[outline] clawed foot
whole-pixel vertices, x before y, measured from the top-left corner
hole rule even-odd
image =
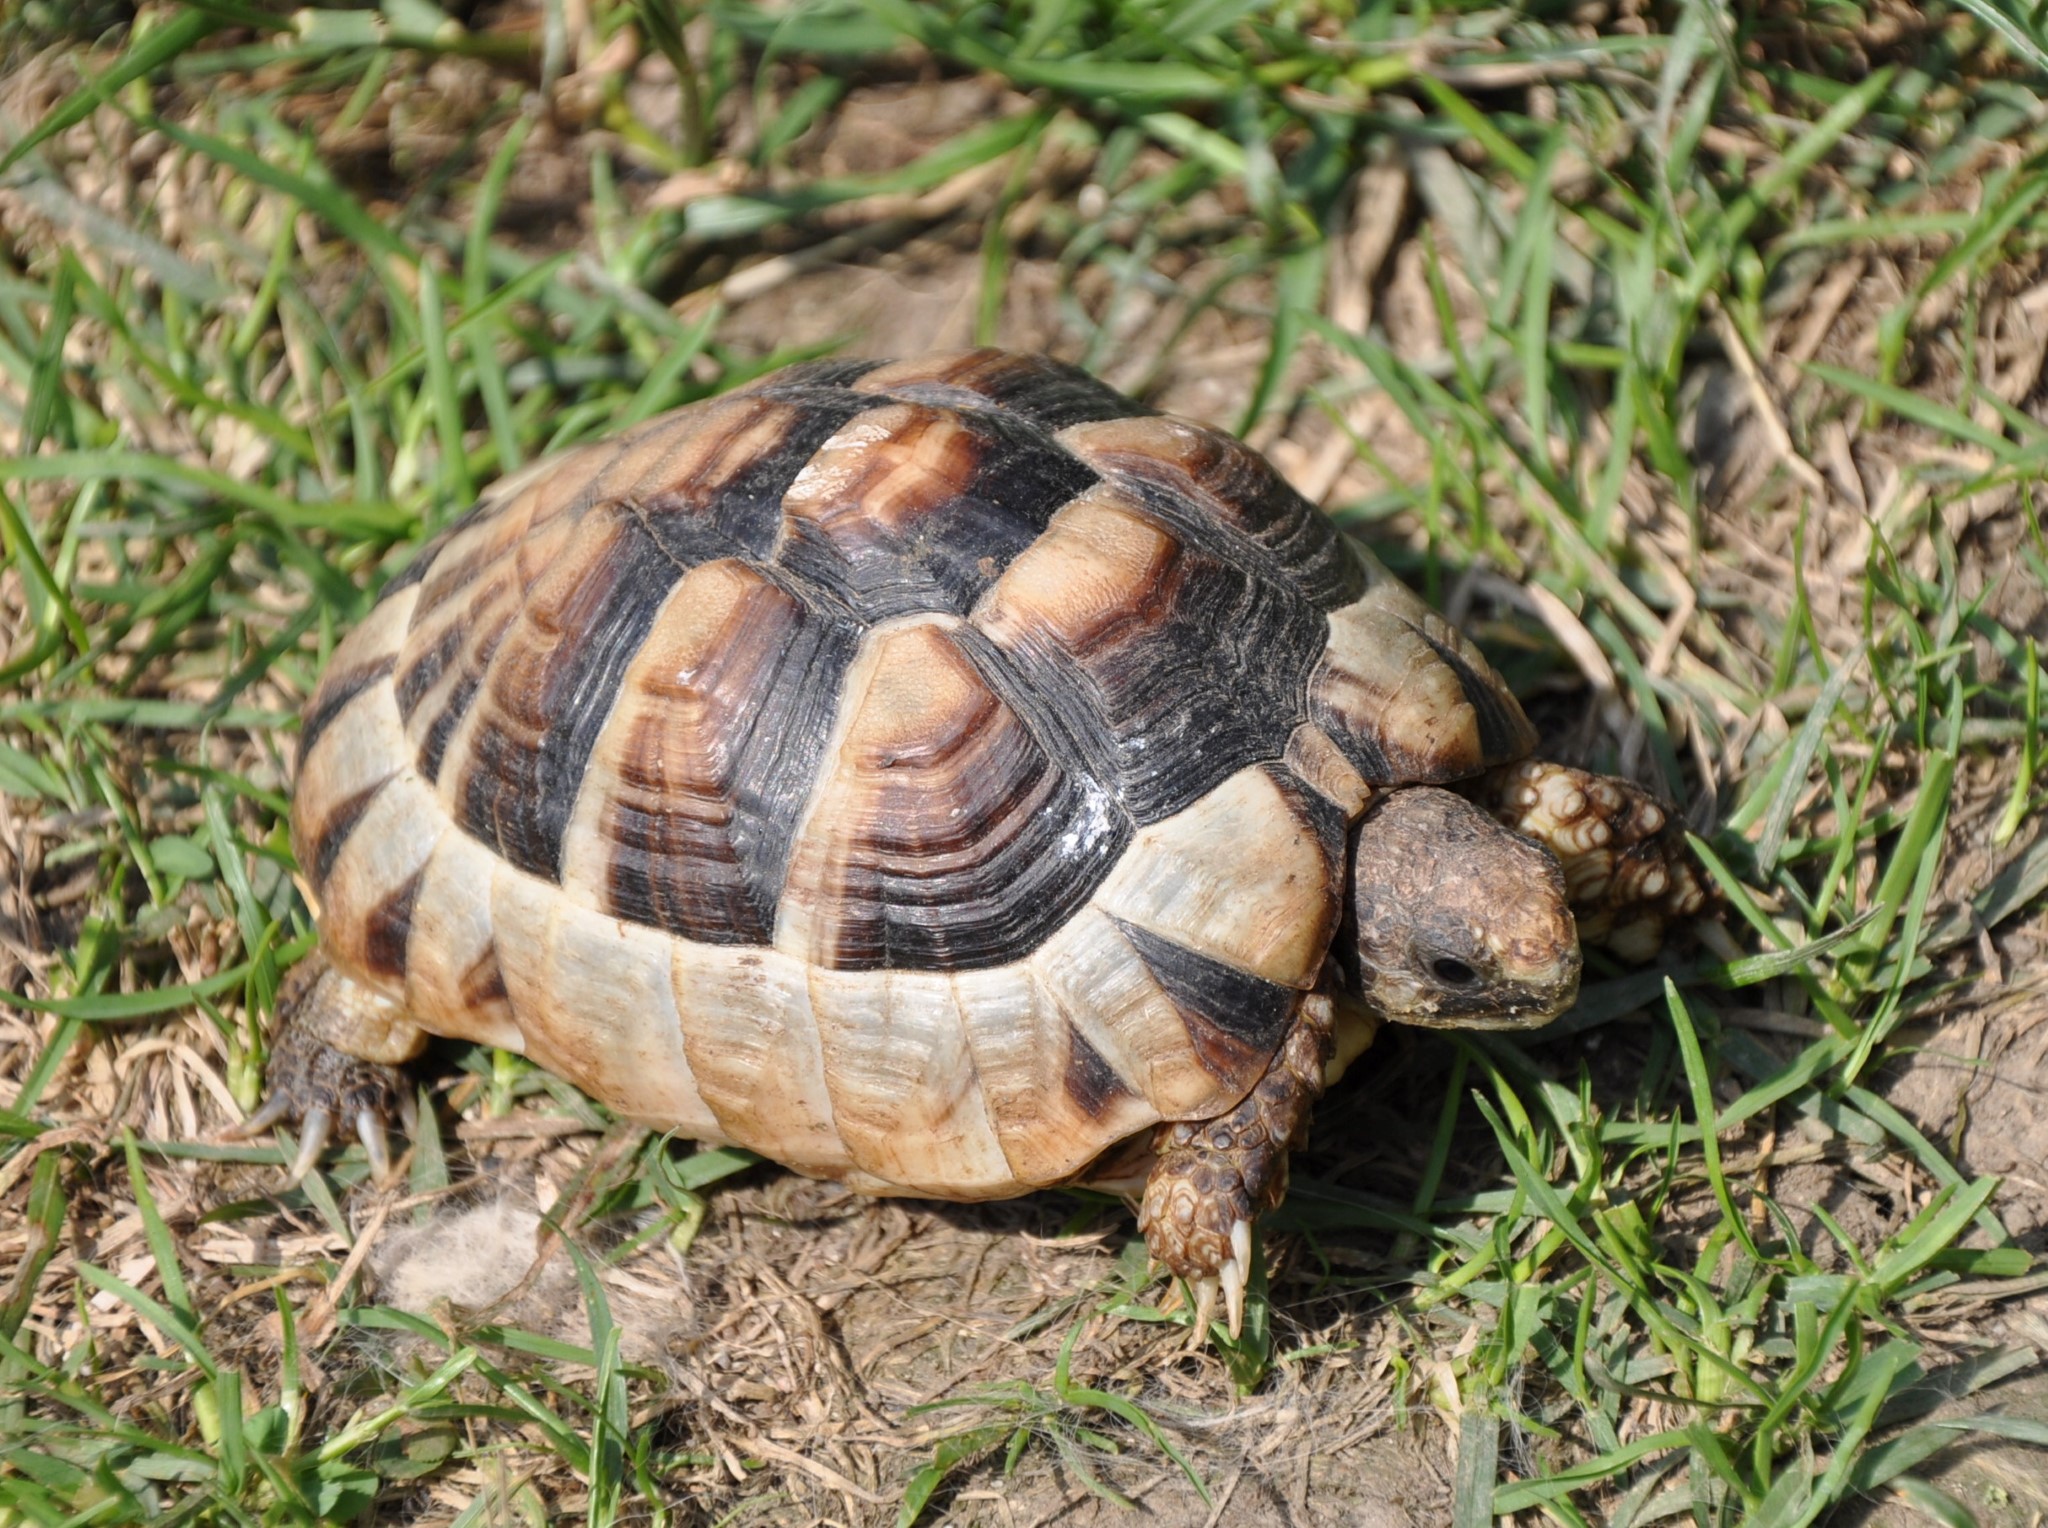
[[[1321,1090],[1323,1069],[1330,1050],[1333,1019],[1325,996],[1312,993],[1267,1074],[1234,1110],[1216,1119],[1161,1125],[1153,1141],[1156,1155],[1140,1208],[1139,1225],[1156,1260],[1188,1284],[1195,1298],[1193,1344],[1206,1342],[1219,1295],[1231,1338],[1240,1337],[1252,1264],[1254,1219],[1285,1197],[1288,1152],[1304,1135],[1309,1110]]]
[[[264,1104],[248,1119],[224,1132],[226,1139],[248,1139],[284,1122],[298,1127],[299,1148],[288,1172],[286,1187],[297,1185],[313,1168],[340,1132],[351,1133],[362,1143],[373,1177],[380,1182],[390,1179],[392,1166],[387,1124],[396,1117],[409,1140],[417,1128],[417,1108],[408,1076],[398,1067],[362,1060],[335,1047],[322,1036],[321,1010],[349,997],[347,990],[329,990],[343,980],[323,963],[309,962],[293,970],[279,996],[280,1022],[266,1071]]]
[[[1195,1299],[1192,1345],[1206,1341],[1219,1296],[1223,1302],[1229,1332],[1234,1339],[1240,1334],[1251,1263],[1253,1218],[1275,1195],[1265,1180],[1276,1166],[1284,1184],[1285,1151],[1272,1149],[1263,1133],[1249,1141],[1227,1121],[1163,1126],[1157,1146],[1160,1157],[1148,1181],[1138,1221],[1156,1260],[1188,1285]]]

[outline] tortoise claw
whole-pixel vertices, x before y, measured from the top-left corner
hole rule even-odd
[[[1223,1305],[1228,1333],[1233,1341],[1241,1336],[1252,1254],[1252,1227],[1250,1222],[1240,1218],[1233,1223],[1229,1235],[1231,1255],[1223,1261],[1215,1273],[1191,1277],[1188,1281],[1195,1298],[1189,1345],[1198,1348],[1208,1341],[1219,1298]]]
[[[1187,1345],[1191,1349],[1199,1349],[1208,1342],[1219,1290],[1219,1282],[1217,1276],[1203,1276],[1189,1281],[1196,1297]]]
[[[1331,1014],[1327,1002],[1311,997],[1266,1076],[1234,1110],[1213,1120],[1161,1124],[1154,1136],[1155,1157],[1140,1206],[1139,1225],[1155,1258],[1188,1284],[1196,1300],[1193,1342],[1205,1341],[1220,1296],[1231,1338],[1240,1337],[1253,1261],[1253,1219],[1285,1196],[1287,1152],[1304,1134],[1308,1111],[1322,1087],[1323,1068],[1331,1049]]]
[[[368,1109],[358,1111],[355,1118],[356,1133],[363,1146],[373,1180],[381,1185],[392,1178],[392,1161],[387,1134],[383,1121]]]
[[[323,1105],[316,1105],[303,1115],[298,1151],[286,1175],[286,1187],[295,1187],[314,1169],[332,1138],[334,1121],[332,1110]]]
[[[1247,1286],[1249,1279],[1252,1259],[1251,1226],[1247,1220],[1240,1219],[1234,1222],[1231,1231],[1232,1256],[1225,1261],[1218,1273],[1226,1308],[1228,1332],[1234,1341],[1241,1335]]]
[[[291,1108],[291,1100],[283,1092],[274,1092],[267,1095],[259,1107],[244,1120],[221,1131],[222,1138],[228,1140],[245,1140],[263,1133],[287,1118]]]

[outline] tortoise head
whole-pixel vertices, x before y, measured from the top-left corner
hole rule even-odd
[[[1576,997],[1582,961],[1563,873],[1555,857],[1533,841],[1512,832],[1463,797],[1431,786],[1387,791],[1371,804],[1353,839],[1350,881],[1355,941],[1358,992],[1372,1009],[1391,1021],[1443,1028],[1537,1028],[1561,1013]]]

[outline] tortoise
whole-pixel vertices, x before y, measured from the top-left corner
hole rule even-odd
[[[1584,937],[1640,957],[1705,898],[1669,814],[1636,786],[1529,759],[1535,731],[1481,653],[1237,439],[1155,411],[1054,360],[980,350],[914,360],[804,363],[510,475],[421,552],[338,648],[302,715],[291,831],[320,946],[286,981],[266,1103],[244,1130],[300,1119],[303,1174],[340,1124],[360,1135],[380,1177],[389,1170],[382,1120],[407,1096],[393,1071],[437,1035],[517,1050],[627,1116],[869,1192],[976,1201],[1080,1182],[1135,1194],[1151,1254],[1193,1289],[1204,1334],[1219,1294],[1238,1329],[1256,1215],[1278,1203],[1312,1104],[1380,1023],[1539,1027],[1574,1001]]]

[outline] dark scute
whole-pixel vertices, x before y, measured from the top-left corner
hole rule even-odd
[[[1524,755],[1533,743],[1528,724],[1513,701],[1507,699],[1454,648],[1421,631],[1424,640],[1456,676],[1463,692],[1475,711],[1481,745],[1487,764],[1506,763]]]
[[[302,762],[309,757],[315,744],[348,705],[371,686],[390,676],[394,672],[395,658],[389,656],[346,673],[329,673],[317,689],[311,704],[302,717],[298,746],[298,758]]]
[[[971,361],[944,379],[891,386],[890,397],[945,406],[994,406],[1019,414],[1050,434],[1074,424],[1153,414],[1158,411],[1133,400],[1077,368],[1044,357],[1006,355]]]
[[[1364,563],[1326,514],[1273,474],[1274,511],[1267,523],[1271,533],[1257,539],[1298,579],[1305,594],[1320,611],[1330,612],[1353,603],[1365,593],[1370,582]]]
[[[508,733],[499,716],[487,713],[476,728],[459,810],[460,825],[522,870],[559,882],[562,842],[593,749],[627,670],[681,572],[634,515],[618,513],[611,546],[583,569],[582,581],[563,607],[563,629],[541,666],[536,693],[501,698],[545,720],[533,745]]]
[[[1219,455],[1198,479],[1198,487],[1218,506],[1213,509],[1188,495],[1186,475],[1170,464],[1137,454],[1116,454],[1112,466],[1153,512],[1233,561],[1241,561],[1297,588],[1317,610],[1328,613],[1358,600],[1370,583],[1364,564],[1327,515],[1300,495],[1260,456],[1244,448]]]
[[[828,590],[864,621],[875,622],[914,612],[947,611],[964,616],[1013,559],[1042,532],[1055,511],[1099,481],[1097,474],[1027,421],[999,413],[960,412],[957,416],[966,435],[962,448],[975,454],[964,490],[924,509],[910,523],[893,526],[851,504],[826,520],[795,519],[775,561],[811,585]]]
[[[449,743],[480,692],[492,656],[512,624],[517,607],[497,604],[499,586],[493,586],[486,595],[477,596],[473,608],[480,619],[456,622],[451,629],[458,639],[454,651],[442,664],[453,664],[455,675],[440,698],[439,709],[428,719],[420,742],[418,766],[425,779],[437,783]],[[417,710],[426,703],[429,690],[423,687],[410,705],[401,694],[401,710],[410,729],[419,734]],[[446,678],[446,666],[437,666],[438,677]],[[447,645],[437,641],[436,650]]]
[[[1192,950],[1144,928],[1116,919],[1117,925],[1180,1013],[1199,1060],[1219,1078],[1229,1079],[1274,1053],[1294,1021],[1302,994]]]
[[[777,397],[799,388],[843,388],[886,363],[882,360],[838,358],[796,364],[779,370],[763,382],[755,385],[747,390]]]
[[[1075,741],[1035,696],[1001,673],[1001,655],[972,628],[948,633],[1022,726],[979,735],[985,751],[971,771],[947,767],[956,790],[935,793],[908,768],[867,800],[861,821],[872,824],[844,872],[836,947],[822,956],[835,969],[973,970],[1008,964],[1032,952],[1084,905],[1114,868],[1135,832],[1130,818],[1109,788],[1090,773]]]
[[[483,673],[466,671],[451,689],[445,705],[428,726],[420,751],[418,766],[428,782],[437,782],[445,757],[447,747],[457,727],[472,705],[482,685]]]
[[[800,409],[771,449],[758,455],[735,472],[707,499],[691,485],[681,485],[674,493],[653,495],[641,506],[649,532],[683,571],[722,557],[735,556],[760,561],[771,553],[781,528],[783,499],[793,481],[824,443],[857,414],[886,404],[886,399],[818,386],[777,385],[762,394]]]
[[[1070,1097],[1092,1119],[1099,1119],[1118,1102],[1135,1095],[1128,1083],[1078,1030],[1068,1025],[1069,1054],[1064,1076],[1064,1085]]]
[[[460,556],[437,557],[434,565],[426,574],[420,597],[411,618],[411,625],[415,630],[431,612],[467,595],[483,572],[508,556],[508,547],[487,541],[471,546]]]
[[[1008,964],[1037,948],[1082,906],[1113,869],[1131,838],[1130,822],[1096,783],[1059,773],[1042,761],[1038,772],[1004,782],[1014,800],[1037,797],[1038,805],[1012,835],[1001,841],[919,816],[908,799],[883,800],[878,816],[885,831],[865,846],[870,851],[846,871],[842,894],[846,905],[825,963],[836,969],[955,971],[986,969]],[[950,868],[943,861],[972,860]]]
[[[331,873],[340,853],[376,797],[395,777],[394,772],[334,805],[310,849],[308,869],[316,889],[322,888]]]
[[[1182,811],[1241,768],[1274,758],[1304,715],[1308,679],[1327,642],[1327,619],[1286,581],[1270,578],[1201,548],[1185,545],[1166,582],[1156,593],[1163,607],[1154,618],[1124,621],[1081,652],[1032,641],[1005,649],[983,666],[1014,706],[1070,736],[1087,771],[1113,784],[1123,808],[1142,826]]]
[[[795,617],[767,678],[756,685],[733,766],[728,818],[717,822],[683,811],[655,815],[626,800],[612,799],[602,828],[611,843],[608,897],[615,915],[706,944],[764,944],[771,940],[796,829],[822,766],[848,668],[860,644],[860,628],[792,601]],[[658,735],[631,750],[643,756]]]
[[[724,824],[703,822],[678,814],[647,812],[631,802],[611,802],[603,828],[612,850],[607,871],[606,910],[619,918],[700,942],[712,944],[765,944],[773,938],[774,893],[765,901]]]
[[[411,931],[413,911],[426,872],[422,869],[415,872],[370,911],[364,924],[364,954],[371,974],[402,981],[406,965],[406,951]]]
[[[1078,368],[1043,357],[1030,357],[1022,364],[993,373],[980,387],[995,403],[1023,414],[1050,432],[1075,424],[1158,413],[1153,409],[1130,398]]]

